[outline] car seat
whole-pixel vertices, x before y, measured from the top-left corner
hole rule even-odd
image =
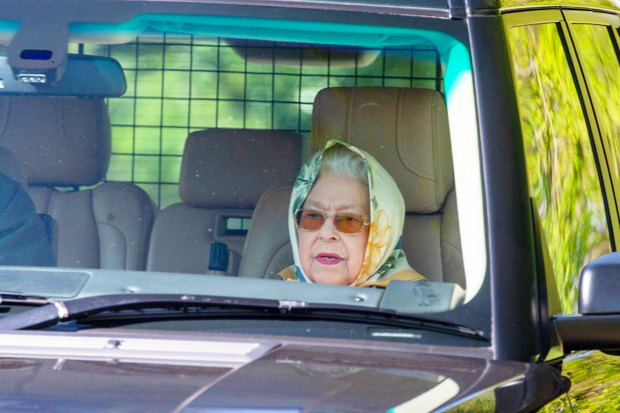
[[[310,139],[314,148],[322,148],[329,139],[337,138],[352,144],[366,151],[376,158],[393,177],[404,196],[406,207],[406,219],[403,233],[402,246],[412,267],[431,281],[456,283],[466,288],[458,224],[451,151],[446,107],[442,95],[434,90],[385,87],[352,87],[348,88],[327,88],[319,92],[314,101]],[[274,235],[275,222],[287,222],[291,186],[270,189],[263,197],[273,197],[277,190],[279,204],[260,201],[254,213],[248,235],[248,243],[242,260],[240,276],[269,278],[293,262],[286,224],[279,228],[280,233]],[[271,261],[277,253],[277,266],[256,267],[255,262]],[[273,240],[270,247],[265,244],[266,240]],[[271,249],[270,257],[263,256]]]
[[[191,133],[186,141],[179,180],[179,194],[182,202],[167,207],[156,218],[151,239],[147,267],[148,271],[237,275],[243,247],[246,236],[243,228],[231,229],[229,224],[231,220],[249,220],[258,200],[265,190],[277,183],[294,179],[300,167],[302,136],[293,132],[268,130],[210,129]],[[229,255],[224,270],[210,270],[210,248],[216,242]]]
[[[80,99],[76,98],[3,96],[0,100],[0,144],[14,152],[23,163],[28,181],[28,192],[35,204],[38,214],[49,214],[57,224],[58,231],[57,248],[57,263],[59,267],[145,270],[149,237],[154,215],[153,203],[144,191],[132,183],[119,183],[107,182],[90,189],[79,188],[97,185],[102,181],[106,174],[111,152],[110,123],[105,102],[101,99]]]

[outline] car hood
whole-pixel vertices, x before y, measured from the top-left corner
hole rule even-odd
[[[477,358],[429,354],[412,346],[396,348],[376,343],[347,345],[349,341],[315,342],[311,340],[288,343],[266,339],[235,339],[219,336],[215,339],[176,340],[125,336],[118,337],[25,333],[0,336],[0,411],[128,412],[388,412],[445,410],[446,406],[455,405],[484,394],[494,407],[506,393],[511,404],[517,406],[527,403],[543,404],[562,393],[558,372],[549,366]],[[527,381],[544,382],[547,390],[544,396],[527,394]]]

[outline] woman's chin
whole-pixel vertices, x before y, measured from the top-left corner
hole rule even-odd
[[[308,273],[308,277],[315,283],[337,285],[350,285],[353,281],[349,281],[350,276],[349,276],[348,272],[343,272],[343,268],[336,268],[336,266],[324,268],[313,269]],[[326,267],[325,265],[320,267]]]

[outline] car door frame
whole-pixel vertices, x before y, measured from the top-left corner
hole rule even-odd
[[[615,239],[620,233],[620,226],[617,196],[611,174],[605,157],[610,145],[605,142],[597,122],[598,111],[589,93],[590,87],[587,82],[581,63],[573,32],[565,17],[566,10],[555,7],[525,10],[508,10],[500,13],[504,30],[504,42],[508,40],[508,31],[514,27],[542,24],[555,24],[562,40],[567,61],[572,73],[574,84],[579,97],[588,131],[603,197],[612,251],[616,251]],[[539,361],[545,361],[549,363],[558,363],[563,358],[564,354],[553,325],[549,319],[558,314],[550,312],[549,298],[553,300],[552,294],[548,294],[549,281],[555,276],[549,263],[545,263],[545,257],[537,251],[536,256],[536,281],[532,298],[538,305],[538,311],[533,315],[536,331],[537,348],[538,352],[535,357]],[[581,18],[580,22],[600,22],[617,21],[618,16],[612,13],[579,10],[577,15]],[[507,92],[514,92],[516,102],[516,79],[510,55],[510,46],[506,44],[509,61],[511,85]],[[541,235],[537,234],[536,224],[533,216],[536,212],[532,211],[532,236],[534,247],[541,245]],[[525,155],[519,150],[514,152],[516,156],[522,156],[522,161],[525,165]],[[617,45],[618,31],[614,30]],[[523,145],[522,134],[520,144]],[[572,9],[568,15],[572,16]],[[529,191],[526,176],[526,185]]]

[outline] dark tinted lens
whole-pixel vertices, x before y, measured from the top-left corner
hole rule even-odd
[[[362,219],[359,215],[343,213],[341,214],[337,214],[335,220],[335,225],[338,230],[343,233],[350,234],[360,232],[364,223]]]
[[[325,220],[324,216],[321,212],[313,210],[301,210],[298,214],[298,223],[299,227],[305,230],[314,231],[319,230],[322,226]]]

